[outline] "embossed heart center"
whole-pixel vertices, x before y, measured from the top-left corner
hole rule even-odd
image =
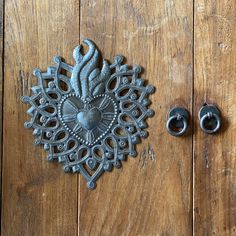
[[[98,125],[101,120],[102,116],[101,112],[98,108],[94,107],[87,111],[82,111],[77,114],[77,119],[79,123],[80,123],[82,127],[88,130],[92,130],[93,129]]]
[[[117,117],[118,110],[117,105],[114,99],[110,96],[106,94],[98,95],[94,97],[89,101],[83,99],[72,94],[64,97],[59,105],[59,117],[62,123],[70,133],[74,136],[80,141],[87,145],[92,146],[102,138],[109,132]]]

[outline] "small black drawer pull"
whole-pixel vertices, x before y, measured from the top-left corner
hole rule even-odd
[[[181,136],[185,134],[188,128],[189,112],[184,108],[180,107],[176,107],[172,109],[171,109],[168,115],[168,119],[166,125],[166,127],[170,135],[171,134],[173,136]]]
[[[221,123],[220,111],[216,106],[212,105],[205,105],[204,107],[203,105],[199,112],[199,116],[200,126],[203,132],[210,134],[214,134],[215,133],[220,129],[222,121]]]

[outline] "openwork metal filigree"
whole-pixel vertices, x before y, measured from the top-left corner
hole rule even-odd
[[[54,57],[55,66],[47,68],[47,72],[41,72],[38,68],[33,71],[38,80],[38,84],[32,88],[32,96],[22,96],[22,101],[31,105],[27,112],[31,117],[30,121],[25,122],[25,128],[33,128],[33,134],[37,137],[34,141],[35,145],[42,144],[48,152],[48,160],[57,160],[63,164],[65,172],[81,173],[86,179],[88,188],[95,188],[97,178],[105,171],[111,171],[113,167],[119,168],[121,165],[121,161],[125,159],[127,155],[136,156],[135,146],[140,140],[140,138],[145,138],[149,135],[146,130],[147,126],[145,119],[154,115],[154,111],[148,108],[150,101],[148,98],[149,94],[154,92],[154,87],[150,85],[144,86],[144,80],[138,76],[141,70],[140,66],[135,66],[131,68],[126,64],[122,64],[123,56],[116,56],[113,63],[109,64],[106,60],[100,61],[99,52],[94,43],[87,39],[83,41],[89,47],[86,54],[81,53],[82,45],[77,46],[73,51],[73,55],[75,62],[74,66],[67,64],[58,56]]]

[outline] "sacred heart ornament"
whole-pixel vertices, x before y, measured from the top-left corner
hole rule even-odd
[[[107,132],[111,129],[116,119],[118,111],[118,107],[116,101],[106,94],[94,96],[91,101],[87,101],[78,97],[74,94],[70,94],[65,96],[66,97],[60,101],[58,108],[58,115],[62,123],[66,127],[70,134],[74,135],[78,140],[89,146],[91,146],[97,142],[103,137],[105,136]]]
[[[105,60],[101,60],[98,49],[94,43],[87,39],[83,42],[88,46],[88,50],[84,55],[81,51],[84,46],[80,45],[73,50],[73,57],[75,62],[74,66],[67,64],[58,56],[54,57],[55,66],[49,67],[46,72],[41,72],[38,68],[33,71],[38,80],[38,84],[30,89],[32,90],[32,96],[23,96],[22,101],[31,105],[27,112],[31,117],[30,121],[25,122],[25,128],[33,128],[33,135],[37,136],[34,141],[35,145],[42,144],[48,153],[48,160],[57,160],[63,164],[64,170],[66,172],[80,173],[86,179],[88,188],[93,189],[96,185],[96,181],[101,174],[106,171],[111,171],[113,167],[119,168],[122,162],[128,155],[132,156],[136,156],[135,145],[139,142],[141,138],[146,138],[149,133],[145,130],[147,126],[145,119],[154,115],[153,110],[149,109],[150,102],[148,95],[154,92],[154,87],[150,85],[145,86],[143,79],[138,77],[141,70],[140,66],[129,67],[127,64],[122,64],[123,56],[116,56],[112,64]]]

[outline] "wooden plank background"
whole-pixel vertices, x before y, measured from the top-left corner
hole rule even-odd
[[[0,106],[3,110],[0,115],[0,151],[3,145],[1,161],[2,192],[1,207],[1,235],[6,236],[24,235],[86,236],[90,235],[145,236],[164,235],[168,236],[205,235],[236,235],[236,177],[235,173],[236,141],[235,135],[236,125],[236,79],[236,0],[181,0],[177,1],[111,0],[41,0],[0,0],[0,64],[4,66],[0,70]],[[36,79],[32,76],[32,68],[39,67],[43,70],[53,64],[52,59],[54,55],[60,55],[73,65],[72,49],[86,37],[95,41],[105,58],[111,61],[118,54],[124,54],[129,65],[140,64],[145,69],[142,75],[149,84],[155,85],[156,91],[151,97],[152,103],[151,107],[156,113],[155,117],[148,120],[150,137],[137,146],[138,158],[128,158],[121,169],[104,174],[98,181],[96,191],[88,190],[84,179],[76,174],[64,174],[59,163],[47,163],[45,151],[40,147],[34,147],[32,132],[24,129],[23,124],[29,118],[26,114],[27,107],[20,102],[20,96],[30,94],[30,87],[36,83]],[[193,114],[194,125],[191,125],[188,135],[180,138],[173,137],[168,134],[165,127],[167,112],[174,106],[183,106]],[[197,114],[203,103],[214,103],[221,109],[224,119],[222,131],[216,135],[207,135],[202,133],[199,127]]]
[[[19,0],[21,1],[9,0],[5,2],[5,37],[4,46],[5,50],[4,65],[4,113],[3,144],[3,161],[2,230],[2,235],[76,235],[78,230],[77,211],[77,191],[78,175],[64,174],[60,165],[56,163],[50,163],[46,161],[46,154],[41,147],[34,147],[33,142],[32,131],[25,130],[23,124],[29,118],[26,114],[27,107],[21,103],[20,99],[22,95],[29,94],[31,86],[37,82],[32,75],[32,68],[39,67],[46,70],[47,66],[52,65],[52,60],[53,56],[58,54],[72,62],[71,52],[73,48],[79,41],[79,6],[77,1],[68,1],[66,5],[64,0],[36,1]]]
[[[195,90],[194,94],[195,122],[198,120],[197,114],[201,106],[205,103],[213,103],[219,107],[223,116],[223,126],[220,133],[216,135],[209,135],[205,134],[197,127],[195,130],[194,140],[195,174],[195,207],[194,211],[195,215],[195,235],[236,235],[236,149],[236,47],[236,1],[213,1],[195,0],[195,23],[194,27],[195,31],[195,75],[194,86]]]
[[[156,93],[151,97],[152,103],[151,108],[155,110],[156,116],[148,120],[150,137],[137,147],[139,155],[136,159],[129,158],[127,162],[123,163],[123,168],[103,175],[99,181],[96,191],[89,191],[81,178],[79,191],[81,211],[80,212],[79,231],[81,235],[192,235],[192,140],[191,135],[183,138],[176,138],[169,135],[166,131],[165,125],[167,113],[172,106],[177,105],[183,106],[191,110],[192,96],[192,26],[193,6],[191,0],[169,1],[130,1],[102,0],[100,1],[82,1],[81,10],[81,40],[86,37],[94,39],[100,48],[105,58],[112,60],[117,53],[125,55],[129,64],[141,64],[145,69],[143,76],[148,82],[156,86]],[[149,152],[153,152],[154,161]]]
[[[3,65],[3,27],[3,13],[4,11],[3,0],[0,0],[0,170],[2,170],[2,141],[3,135],[2,131],[3,121]],[[2,176],[0,176],[0,190],[2,194]]]

